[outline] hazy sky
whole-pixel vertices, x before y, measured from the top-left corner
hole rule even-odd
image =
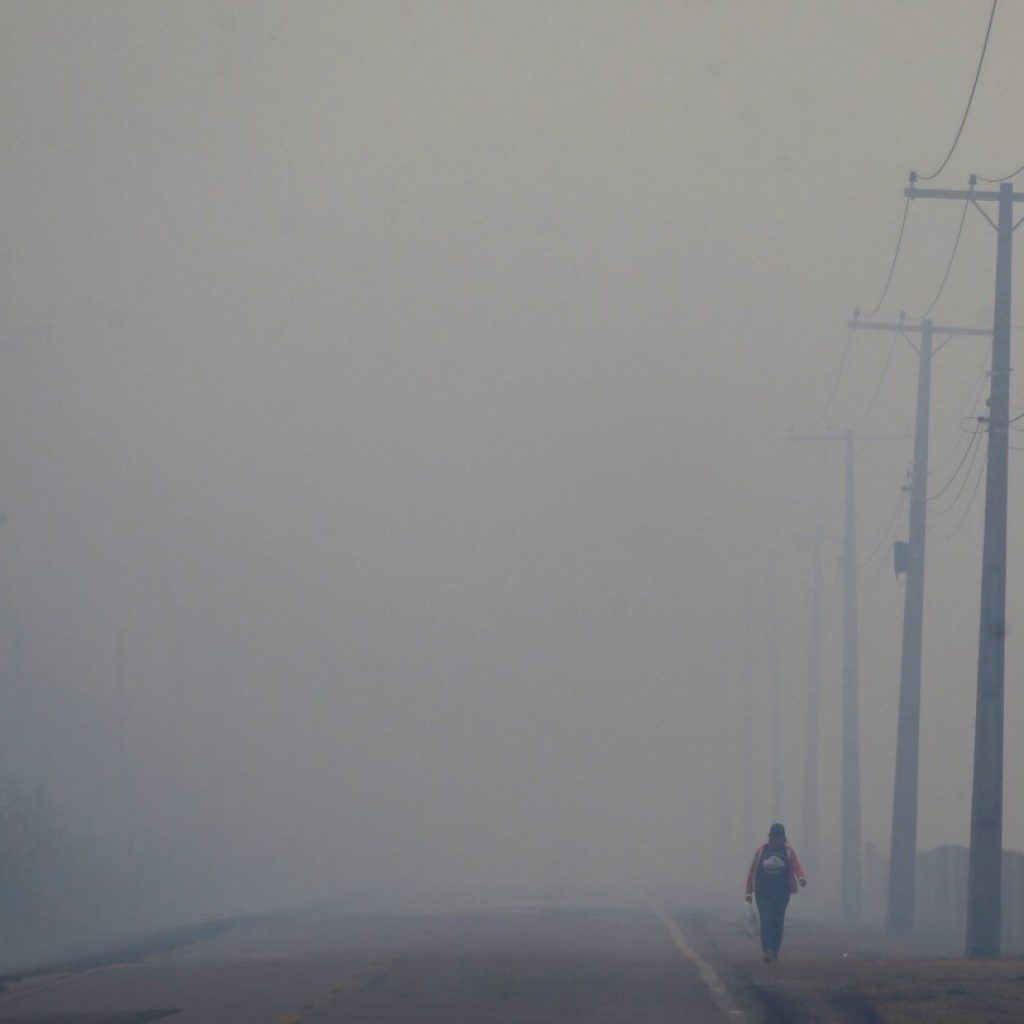
[[[904,433],[912,426],[916,358],[901,338],[856,334],[830,412],[823,417],[854,307],[873,307],[890,268],[909,170],[934,171],[953,140],[972,81],[991,5],[985,0],[555,3],[274,3],[3,0],[0,4],[0,507],[0,572],[8,649],[22,635],[31,740],[17,770],[43,773],[68,813],[187,842],[218,871],[240,861],[290,895],[433,882],[455,887],[671,879],[720,882],[780,812],[798,845],[812,535],[819,508],[826,522],[826,676],[822,710],[822,847],[835,851],[838,813],[840,446],[788,444],[791,429]],[[966,843],[969,828],[982,500],[971,476],[930,504],[919,844]],[[897,513],[911,442],[866,443],[858,452],[864,837],[887,854],[903,592],[890,572],[892,536],[906,537],[906,502]],[[970,120],[940,184],[961,189],[970,173],[1002,176],[1024,161],[1020,5],[1000,4]],[[959,203],[914,203],[883,316],[919,316],[936,294],[960,219]],[[1020,608],[1024,600],[1019,453],[1011,451],[1006,842],[1024,845]],[[933,493],[954,474],[989,353],[978,339],[955,339],[934,365]],[[990,326],[995,233],[971,210],[936,320]],[[752,687],[754,821],[740,821],[744,677]],[[772,700],[783,710],[784,807],[770,807]],[[771,694],[771,636],[776,623],[781,693]]]

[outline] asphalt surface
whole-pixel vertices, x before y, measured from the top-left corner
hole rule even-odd
[[[134,963],[113,964],[71,973],[28,977],[0,992],[0,1022],[24,1024],[141,1024],[162,1020],[183,1024],[339,1022],[409,1022],[557,1024],[660,1024],[664,1022],[759,1024],[754,1017],[734,1008],[714,972],[687,937],[688,923],[677,915],[630,908],[525,909],[446,916],[324,915],[246,923],[190,946]]]

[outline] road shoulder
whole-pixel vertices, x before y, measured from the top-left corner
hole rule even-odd
[[[853,928],[806,921],[794,915],[788,919],[780,963],[762,965],[757,941],[746,934],[739,911],[734,915],[710,914],[689,926],[704,954],[737,998],[755,1002],[763,1024],[927,1024],[1001,1024],[1017,1018],[1024,1000],[1024,961],[1017,959],[974,961],[921,956],[906,944],[889,941],[880,928]]]

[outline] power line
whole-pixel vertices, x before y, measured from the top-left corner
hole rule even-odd
[[[948,279],[958,248],[961,239],[969,203],[965,200],[952,251],[938,290],[932,301],[925,311],[921,314],[920,319],[924,319],[928,317],[941,296]]]
[[[1024,171],[1024,163],[1021,166],[1006,176],[998,178],[990,178],[977,175],[977,180],[985,183],[996,184],[1007,181],[1015,177],[1023,171]]]
[[[897,341],[897,335],[893,333],[885,363],[872,396],[860,417],[854,425],[854,429],[858,429],[863,423],[873,408],[878,398],[887,375],[891,364]]]
[[[839,366],[828,398],[822,410],[812,425],[811,430],[815,429],[822,422],[829,411],[836,394],[846,363],[850,347],[853,334],[852,330],[849,330],[842,354]]]
[[[874,307],[863,316],[868,319],[876,314],[884,302],[890,288],[900,252],[910,206],[910,197],[906,199],[895,250],[886,282],[881,295]],[[855,317],[860,315],[855,313]]]
[[[905,487],[901,487],[898,500],[878,543],[867,559],[860,562],[862,569],[870,566],[878,555],[885,547],[906,501],[907,491]]]
[[[964,420],[972,418],[984,393],[984,387],[988,377],[987,363],[981,370],[971,387],[970,394],[974,396],[966,407],[966,413],[958,416],[961,431],[961,435],[975,433],[963,430],[962,424]],[[932,476],[950,462],[956,454],[962,440],[962,435],[949,451],[929,469],[928,475]]]
[[[984,41],[969,97],[955,138],[944,160],[937,170],[928,176],[916,176],[916,180],[927,181],[934,179],[944,170],[957,146],[966,122],[973,100],[985,57],[998,0],[993,0]]]
[[[943,516],[948,515],[956,505],[962,494],[971,475],[977,455],[981,448],[981,443],[975,440],[986,432],[984,431],[978,431],[975,436],[971,458],[964,473],[960,484],[954,497],[945,508],[937,511],[938,515]]]
[[[983,460],[977,474],[972,492],[963,514],[954,528],[948,533],[943,535],[943,539],[950,539],[958,533],[965,523],[972,508],[977,494],[979,490],[981,481],[985,476],[985,463]]]
[[[977,438],[985,431],[976,431],[973,435],[958,464],[952,475],[939,491],[928,497],[927,501],[934,501],[949,489],[956,480],[963,465],[971,451],[975,449],[977,442]]]

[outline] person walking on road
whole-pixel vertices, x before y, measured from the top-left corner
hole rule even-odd
[[[783,935],[785,914],[791,895],[806,885],[806,877],[795,850],[787,844],[784,826],[779,822],[770,826],[768,841],[756,851],[746,879],[746,902],[756,899],[760,921],[760,937],[765,964],[777,961]]]

